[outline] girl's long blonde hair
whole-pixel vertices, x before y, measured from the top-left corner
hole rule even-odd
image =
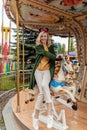
[[[36,40],[36,45],[41,45],[42,44],[40,40],[42,35],[45,33],[47,33],[47,46],[49,47],[51,44],[51,42],[49,34],[46,32],[40,32]]]

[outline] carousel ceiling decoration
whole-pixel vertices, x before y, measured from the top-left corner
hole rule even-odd
[[[51,34],[59,34],[61,35],[62,33],[66,35],[68,35],[70,31],[71,35],[73,34],[73,27],[72,25],[79,22],[82,24],[80,25],[87,28],[87,0],[9,0],[4,0],[4,4],[6,12],[8,16],[11,20],[15,22],[16,20],[16,1],[17,1],[18,5],[19,23],[22,27],[23,26],[28,29],[38,31],[40,28],[45,27],[49,28]],[[76,25],[77,27],[77,24]]]

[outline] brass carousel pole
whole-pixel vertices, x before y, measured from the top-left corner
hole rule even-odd
[[[24,89],[24,83],[25,79],[24,72],[24,28],[23,26],[22,37],[22,45],[23,53],[22,51],[23,61],[23,84],[22,82],[23,86],[23,91]]]
[[[19,27],[19,22],[18,9],[18,1],[16,0],[16,18],[17,32],[17,112],[20,112],[20,100],[19,89],[20,75],[19,61],[19,29],[18,31]]]

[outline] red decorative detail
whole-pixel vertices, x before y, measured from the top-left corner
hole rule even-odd
[[[48,28],[41,28],[40,27],[39,32],[48,32]]]
[[[4,45],[3,43],[3,47],[2,54],[4,55],[4,59],[7,60],[7,55],[9,55],[9,47],[7,43],[7,41]]]
[[[60,4],[66,6],[74,6],[74,5],[82,3],[83,0],[62,0]]]

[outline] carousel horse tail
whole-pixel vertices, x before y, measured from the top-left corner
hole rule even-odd
[[[61,90],[67,93],[69,96],[70,97],[67,101],[67,103],[72,102],[72,108],[73,110],[77,110],[78,106],[77,108],[77,102],[75,98],[71,92],[65,88],[59,87],[57,90],[57,92],[61,91]],[[58,96],[57,95],[57,97],[58,97]]]
[[[72,108],[73,110],[77,110],[77,102],[75,98],[72,93],[68,90],[65,89],[67,88],[61,88],[61,90],[65,91],[70,97],[71,99],[72,105],[73,103]]]

